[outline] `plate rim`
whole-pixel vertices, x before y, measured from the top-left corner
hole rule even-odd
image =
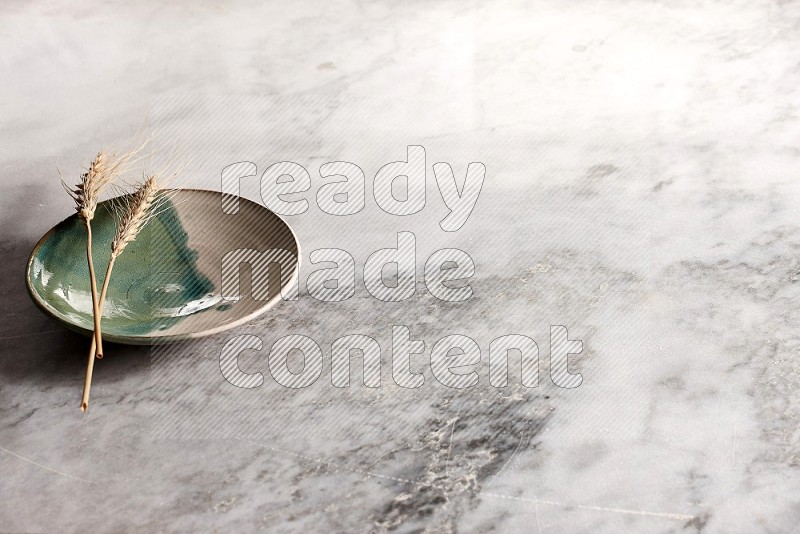
[[[200,331],[181,334],[146,336],[108,334],[103,331],[103,340],[109,342],[130,345],[156,345],[172,343],[211,336],[240,326],[263,314],[282,298],[282,290],[254,311],[236,320],[229,323]],[[49,229],[35,244],[26,263],[25,272],[25,285],[29,296],[38,309],[46,315],[68,329],[88,337],[93,336],[93,330],[87,329],[75,324],[52,312],[33,289],[31,271],[34,259],[40,248],[55,231],[58,226],[74,217],[78,217],[78,213],[73,213]],[[172,188],[167,191],[186,192],[208,194],[223,197],[224,195],[235,196],[241,201],[252,204],[271,213],[281,221],[288,229],[295,243],[297,251],[296,265],[285,287],[290,286],[298,281],[302,258],[300,243],[297,235],[291,225],[282,217],[262,204],[241,196],[209,189],[191,188]],[[109,202],[111,198],[98,203],[100,205]]]

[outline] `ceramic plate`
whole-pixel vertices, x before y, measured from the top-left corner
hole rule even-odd
[[[239,213],[229,215],[222,210],[222,194],[214,191],[184,189],[175,191],[159,213],[117,259],[112,273],[103,315],[104,340],[130,344],[152,344],[211,335],[244,323],[263,313],[281,298],[281,290],[296,283],[299,264],[299,247],[295,236],[287,224],[271,211],[252,201],[239,199]],[[27,266],[27,286],[32,299],[43,311],[71,329],[90,335],[92,330],[92,306],[86,254],[86,234],[82,222],[75,214],[50,230],[34,248]],[[240,299],[230,301],[230,287],[222,294],[222,260],[226,253],[243,249],[288,251],[282,269],[264,269],[264,276],[249,277],[258,267],[241,268]],[[110,200],[99,204],[93,223],[93,259],[100,287],[104,277],[116,224]]]

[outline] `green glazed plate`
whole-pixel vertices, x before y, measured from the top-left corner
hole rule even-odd
[[[274,213],[257,203],[238,198],[238,212],[232,215],[222,210],[223,196],[220,192],[188,189],[174,190],[161,210],[117,259],[111,277],[102,319],[103,337],[108,341],[130,344],[151,344],[182,340],[215,334],[250,321],[274,305],[288,288],[296,286],[299,264],[299,245],[290,227]],[[47,314],[69,328],[90,336],[93,328],[91,295],[86,253],[86,231],[77,214],[59,223],[38,242],[31,254],[26,270],[27,288],[35,304]],[[93,221],[93,255],[98,287],[102,285],[116,227],[112,201],[100,203]],[[228,285],[223,299],[223,257],[228,253],[250,249],[262,253],[269,250],[281,251],[283,263],[279,269],[252,262],[250,269],[243,268],[238,290],[231,293],[231,275],[226,271]],[[228,205],[233,197],[225,197]]]

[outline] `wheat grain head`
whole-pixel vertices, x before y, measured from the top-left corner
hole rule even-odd
[[[107,187],[125,170],[127,165],[139,149],[118,156],[114,155],[110,156],[101,150],[90,164],[86,171],[82,175],[77,185],[70,189],[62,178],[62,184],[75,202],[76,210],[81,218],[89,222],[93,219],[100,196]]]
[[[116,233],[112,243],[112,258],[116,258],[130,242],[134,241],[141,230],[151,219],[158,215],[159,208],[168,197],[163,190],[164,182],[158,173],[147,176],[131,196],[124,197],[121,204],[118,208],[120,214]]]

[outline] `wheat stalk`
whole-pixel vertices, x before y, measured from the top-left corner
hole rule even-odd
[[[111,245],[111,253],[98,303],[99,316],[101,316],[113,268],[117,257],[123,252],[127,245],[134,241],[143,227],[159,213],[159,208],[167,197],[161,193],[163,181],[159,178],[159,174],[155,173],[147,177],[134,193],[123,198],[117,230]],[[92,377],[95,353],[97,358],[102,358],[102,352],[94,350],[101,346],[102,333],[99,321],[95,321],[95,335],[93,339],[86,375],[81,406],[82,411],[87,410]]]
[[[86,250],[92,299],[94,330],[93,342],[102,354],[102,343],[99,333],[101,314],[97,290],[96,277],[93,261],[92,246],[92,231],[91,222],[94,217],[99,199],[104,190],[121,174],[139,149],[126,153],[119,157],[114,155],[110,156],[101,150],[81,176],[79,182],[71,189],[62,178],[61,182],[68,194],[73,198],[78,215],[83,220],[87,235],[87,243]],[[92,353],[89,358],[94,358]]]

